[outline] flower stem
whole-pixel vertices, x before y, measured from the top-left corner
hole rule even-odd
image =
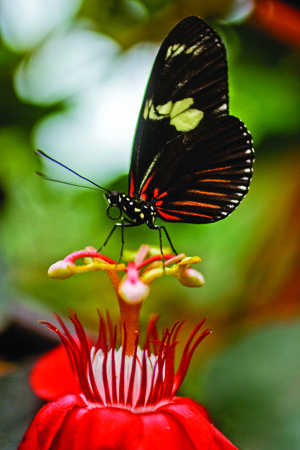
[[[139,333],[139,317],[142,303],[133,304],[129,304],[121,299],[119,299],[120,315],[121,320],[122,336],[122,347],[125,343],[125,329],[126,331],[126,345],[125,354],[133,357],[136,345],[136,340]]]
[[[126,341],[125,354],[129,356],[133,356],[135,351],[136,339],[139,333],[139,318],[142,302],[132,303],[127,302],[119,295],[118,291],[118,287],[120,283],[120,278],[116,273],[112,271],[108,271],[107,273],[110,278],[117,296],[120,312],[121,327],[122,333],[121,346],[124,347]],[[126,340],[125,337],[125,329],[126,331]]]

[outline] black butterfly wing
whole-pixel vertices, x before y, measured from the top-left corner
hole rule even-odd
[[[133,149],[129,181],[130,185],[130,195],[147,201],[155,205],[159,216],[168,221],[178,221],[194,223],[212,222],[224,218],[237,206],[248,190],[252,172],[253,153],[251,136],[243,124],[236,118],[228,115],[227,63],[225,49],[217,33],[203,21],[196,17],[187,17],[172,30],[163,43],[159,51],[152,70],[139,117]]]
[[[146,191],[148,196],[152,198],[152,203],[155,204],[158,215],[166,221],[179,221],[187,223],[208,223],[223,219],[231,213],[239,204],[248,190],[252,175],[253,154],[251,137],[243,123],[234,116],[221,116],[207,122],[203,121],[196,130],[170,143],[166,146],[167,151],[162,153],[154,175],[149,180]],[[185,155],[184,161],[182,157],[182,151]]]
[[[224,113],[228,107],[227,66],[225,50],[224,46],[216,32],[203,21],[196,17],[188,17],[175,26],[163,42],[157,56],[148,82],[137,125],[132,154],[130,173],[131,177],[130,187],[130,194],[139,194],[155,162],[165,147],[166,143],[187,132],[176,129],[169,114],[165,114],[170,104],[174,105],[178,102],[190,99],[187,103],[194,101],[189,109],[203,111],[204,115],[210,117]]]

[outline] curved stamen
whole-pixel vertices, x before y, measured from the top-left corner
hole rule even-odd
[[[135,336],[134,351],[131,355],[126,355],[127,330],[123,324],[123,347],[117,348],[120,337],[117,332],[117,328],[112,325],[109,314],[106,319],[99,312],[99,329],[98,338],[95,346],[91,348],[84,330],[76,315],[72,314],[71,319],[77,336],[77,340],[72,336],[62,320],[56,316],[61,326],[62,332],[50,323],[44,322],[48,328],[55,332],[61,339],[66,349],[72,367],[77,375],[86,402],[100,406],[114,406],[133,410],[152,410],[169,401],[175,394],[183,380],[196,347],[211,331],[207,329],[198,335],[199,331],[205,320],[195,327],[184,348],[178,369],[175,373],[174,361],[178,335],[184,322],[176,322],[170,330],[166,328],[160,340],[156,327],[157,316],[152,316],[149,321],[146,337],[143,349],[139,348],[139,335]]]

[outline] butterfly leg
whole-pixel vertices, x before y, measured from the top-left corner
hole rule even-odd
[[[173,253],[176,255],[178,254],[173,245],[170,237],[165,227],[161,225],[153,225],[150,227],[149,228],[158,230],[159,234],[160,249],[162,257],[163,260],[162,238],[162,230],[164,231],[165,235],[166,236]]]
[[[99,253],[107,244],[117,227],[121,227],[121,246],[120,253],[118,258],[117,263],[119,263],[121,259],[123,254],[124,242],[124,228],[127,227],[132,227],[140,225],[135,222],[128,220],[127,218],[121,217],[121,222],[115,224],[104,242],[98,250]]]
[[[103,244],[99,247],[97,251],[98,253],[102,251],[102,249],[106,246],[112,235],[118,226],[121,226],[121,224],[115,224],[105,240]]]

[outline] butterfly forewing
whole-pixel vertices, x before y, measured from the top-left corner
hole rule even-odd
[[[163,43],[156,58],[150,77],[142,105],[139,118],[132,152],[130,194],[139,194],[158,157],[164,150],[167,143],[195,128],[203,116],[208,117],[226,113],[228,105],[227,66],[224,47],[217,34],[203,21],[196,17],[188,17],[182,21],[172,30]]]
[[[205,223],[220,220],[232,212],[240,202],[248,190],[252,172],[253,153],[251,136],[242,122],[236,118],[228,115],[228,91],[226,54],[224,46],[216,32],[198,17],[187,17],[172,30],[163,43],[159,51],[152,70],[138,121],[133,149],[129,181],[131,196],[143,200],[155,206],[158,216],[167,221],[179,221],[189,223]]]

